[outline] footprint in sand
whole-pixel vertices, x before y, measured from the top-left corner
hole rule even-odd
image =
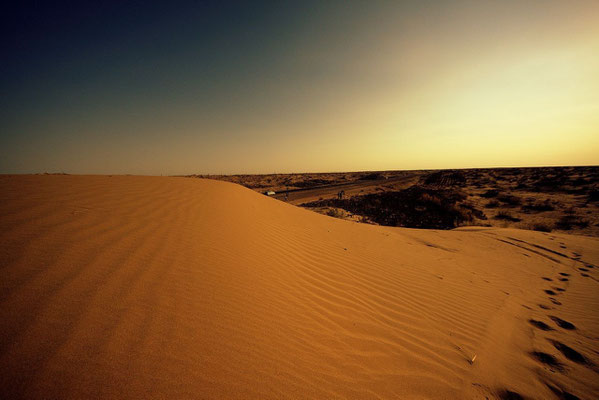
[[[510,390],[504,389],[500,389],[497,393],[498,398],[501,400],[525,400],[523,399],[525,398],[518,393]]]
[[[557,293],[552,290],[547,289],[543,291],[545,292],[545,293],[549,295],[557,295]]]
[[[565,282],[569,281],[569,279],[564,277],[560,278],[559,277],[559,281]]]
[[[555,330],[545,323],[544,322],[532,319],[529,319],[528,322],[535,327],[541,330],[546,331],[550,331]]]
[[[568,273],[560,272],[560,275],[567,277],[571,275]]]
[[[549,281],[553,281],[554,280],[548,277],[542,277],[543,280]]]
[[[553,304],[558,305],[562,305],[562,303],[557,300],[553,298],[549,298],[549,299]]]
[[[563,366],[554,356],[547,353],[536,351],[534,351],[529,354],[533,357],[533,358],[542,363],[554,369],[559,371],[563,371],[564,367]]]
[[[560,327],[567,330],[574,330],[576,329],[575,325],[558,317],[549,315],[551,316],[548,317],[552,320]]]
[[[590,361],[584,356],[577,351],[566,345],[556,340],[548,339],[554,346],[558,350],[568,359],[579,364],[586,365],[592,365]]]
[[[580,400],[580,398],[562,389],[556,387],[547,383],[545,383],[550,390],[560,399],[565,400]]]

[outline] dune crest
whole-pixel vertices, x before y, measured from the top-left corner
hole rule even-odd
[[[199,179],[115,176],[1,176],[0,181],[0,322],[0,387],[8,398],[361,398],[398,399],[506,398],[512,392],[527,398],[554,398],[568,394],[588,399],[599,395],[599,242],[598,238],[507,229],[465,228],[449,231],[420,230],[372,226],[334,219],[280,202],[231,183]]]

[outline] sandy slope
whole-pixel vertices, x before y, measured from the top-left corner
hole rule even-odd
[[[599,239],[516,230],[485,229],[426,231],[370,226],[330,218],[271,199],[231,183],[185,178],[57,176],[0,176],[0,390],[6,398],[406,398],[496,398],[506,389],[537,400],[556,398],[563,390],[584,399],[599,398],[599,266]],[[575,324],[575,329],[560,328],[550,315]],[[551,359],[533,351],[551,354],[560,365],[550,366]]]

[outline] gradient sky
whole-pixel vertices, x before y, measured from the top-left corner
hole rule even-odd
[[[599,164],[599,1],[518,0],[420,1],[322,1],[222,3],[139,2],[90,4],[24,1],[3,10],[2,38],[3,60],[0,64],[0,173],[40,172],[161,174],[254,173]]]

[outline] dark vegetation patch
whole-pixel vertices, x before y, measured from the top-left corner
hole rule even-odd
[[[509,213],[507,212],[501,211],[496,215],[495,214],[494,219],[501,220],[503,220],[513,222],[517,222],[521,221],[521,219],[513,216]]]
[[[535,223],[532,225],[532,229],[536,231],[545,232],[551,232],[552,230],[552,226],[548,224],[544,223]]]
[[[558,317],[554,316],[549,316],[550,320],[551,319],[560,327],[567,330],[574,330],[576,329],[575,325]]]
[[[481,193],[481,197],[488,198],[493,198],[498,196],[499,195],[499,191],[496,189],[490,189],[488,190],[482,194]]]
[[[369,173],[371,174],[367,174],[360,177],[359,180],[379,180],[386,179],[386,177],[381,173]]]
[[[500,207],[501,204],[496,200],[492,200],[487,203],[486,203],[484,207],[487,208],[496,208]]]
[[[529,202],[521,206],[522,211],[527,213],[534,212],[542,212],[551,211],[555,210],[555,208],[548,199],[543,202]]]
[[[599,189],[594,189],[589,192],[587,199],[588,202],[599,202]]]
[[[459,207],[466,210],[470,213],[476,218],[482,220],[487,220],[487,218],[483,211],[477,209],[474,205],[468,202],[462,202],[464,203],[459,203]]]
[[[421,181],[424,185],[441,186],[449,187],[452,186],[462,185],[466,184],[466,177],[462,171],[444,170],[432,173],[424,177]]]
[[[452,189],[441,189],[429,188],[415,185],[401,191],[393,191],[355,196],[349,199],[329,199],[302,204],[305,207],[330,207],[341,208],[353,214],[364,216],[377,224],[389,226],[399,226],[416,228],[449,229],[473,222],[477,219],[486,219],[482,211],[475,209],[470,203],[463,203],[467,196],[460,191]]]
[[[444,191],[462,192],[467,198],[453,202],[453,208],[441,212],[458,216],[447,223],[446,219],[435,216],[422,220],[420,214],[413,218],[404,218],[395,206],[383,211],[374,219],[362,214],[349,211],[356,217],[362,216],[365,223],[383,219],[383,224],[394,224],[400,226],[447,228],[464,225],[504,226],[518,224],[519,228],[526,228],[542,232],[550,232],[557,229],[567,232],[578,232],[588,235],[599,236],[599,222],[596,211],[599,204],[599,167],[544,167],[540,168],[512,168],[418,171],[373,171],[326,173],[247,175],[189,175],[195,177],[224,180],[240,184],[263,193],[270,191],[276,192],[275,198],[295,204],[301,203],[302,196],[309,201],[321,197],[325,199],[335,197],[337,185],[342,191],[346,184],[356,184],[346,188],[350,197],[363,190],[362,196],[374,192],[388,192],[401,191],[414,182],[419,186],[436,192],[435,197],[445,197]],[[512,218],[496,220],[492,218],[499,210],[512,213]],[[326,205],[315,210],[325,214],[327,209],[337,205]],[[307,192],[303,195],[302,190],[321,188],[315,192]],[[485,211],[495,209],[486,221]],[[360,204],[357,208],[367,208],[369,204]],[[388,211],[395,215],[383,216]],[[284,194],[288,189],[290,194],[287,198]]]
[[[544,331],[548,331],[555,330],[549,326],[545,323],[544,322],[532,319],[529,319],[529,323],[535,327]]]
[[[575,227],[581,229],[585,228],[589,226],[589,222],[581,217],[576,215],[569,214],[563,216],[556,222],[555,227],[556,229],[565,230],[571,230]]]
[[[501,194],[497,196],[497,200],[498,200],[504,203],[504,205],[511,207],[514,207],[521,204],[521,200],[519,197],[509,194]]]
[[[326,211],[326,215],[336,218],[340,218],[340,219],[344,217],[344,215],[342,211],[336,208],[332,208]]]

